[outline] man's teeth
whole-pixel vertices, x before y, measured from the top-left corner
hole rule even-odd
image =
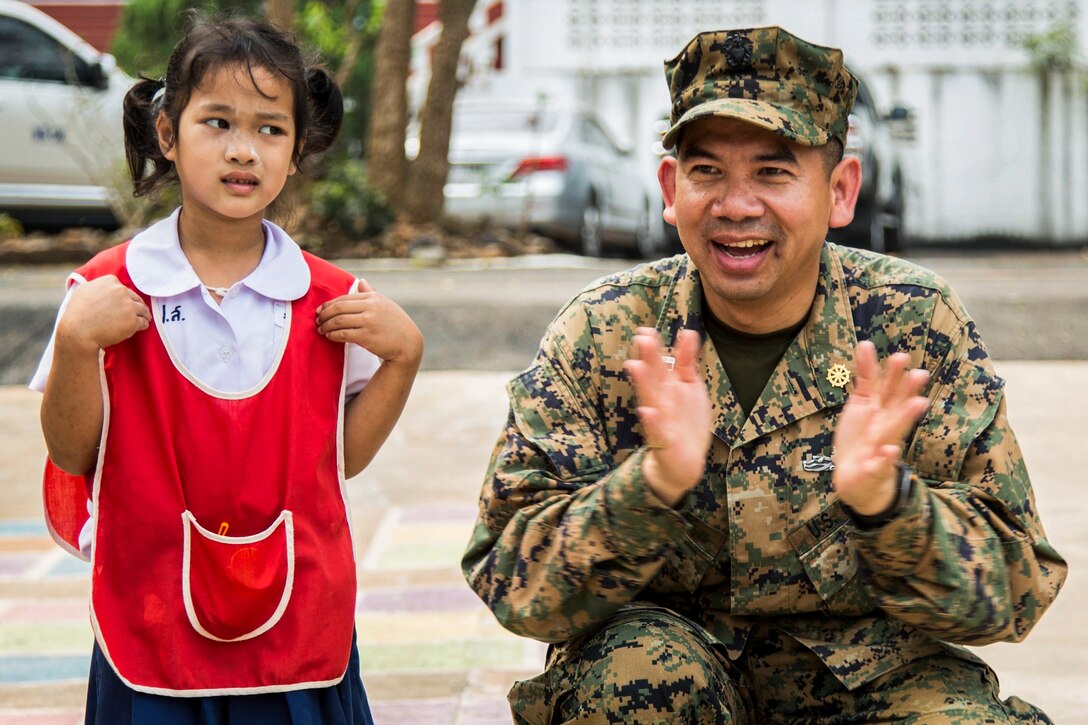
[[[769,240],[746,240],[746,241],[724,244],[728,248],[750,248],[759,246],[763,246],[769,243]]]

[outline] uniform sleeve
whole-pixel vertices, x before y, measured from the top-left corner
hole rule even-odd
[[[462,565],[466,579],[503,625],[515,633],[548,642],[564,641],[602,622],[626,602],[633,600],[661,568],[673,542],[681,539],[689,524],[650,492],[641,473],[642,450],[618,462],[613,459],[593,391],[597,383],[592,346],[584,332],[585,318],[575,309],[555,322],[532,367],[509,383],[510,412],[491,459],[480,500],[480,513]],[[566,344],[568,339],[580,339],[575,348]],[[573,336],[563,334],[563,328],[575,330]]]
[[[1018,443],[1008,423],[1002,380],[997,377],[970,320],[950,340],[947,356],[931,369],[931,406],[905,450],[904,459],[912,469],[913,484],[907,505],[895,519],[876,529],[852,532],[868,576],[869,593],[885,612],[943,640],[963,644],[980,645],[998,641],[1018,641],[1025,637],[1055,598],[1065,578],[1068,566],[1047,540],[1035,504],[1033,491]],[[931,337],[942,337],[940,318]]]

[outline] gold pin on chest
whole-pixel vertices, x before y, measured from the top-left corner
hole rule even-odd
[[[827,379],[830,384],[836,387],[842,388],[846,386],[850,379],[850,374],[848,369],[842,364],[836,364],[829,369],[827,373]]]

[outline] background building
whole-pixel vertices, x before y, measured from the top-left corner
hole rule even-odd
[[[124,4],[122,0],[46,0],[36,1],[32,0],[28,3],[49,15],[74,31],[99,51],[108,53],[114,35],[119,25]]]
[[[901,127],[899,146],[906,177],[906,225],[912,238],[934,241],[1001,237],[1060,244],[1088,242],[1088,94],[1076,42],[1088,28],[1086,0],[481,0],[471,23],[473,35],[465,45],[464,95],[574,99],[591,107],[622,142],[629,145],[651,175],[656,165],[657,122],[669,112],[661,62],[677,53],[698,30],[778,24],[811,41],[844,48],[848,65],[866,80],[883,111],[902,106],[911,111],[911,121]],[[438,27],[428,22],[417,33],[413,95],[418,99],[426,86],[426,61]],[[1042,43],[1036,59],[1050,50],[1049,70],[1037,67],[1025,45],[1033,39]]]

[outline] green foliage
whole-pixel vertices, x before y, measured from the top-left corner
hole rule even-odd
[[[1057,25],[1045,32],[1029,35],[1023,42],[1024,48],[1028,51],[1031,65],[1036,71],[1056,71],[1063,72],[1071,70],[1075,67],[1078,54],[1078,40],[1074,27],[1069,25]]]
[[[344,243],[379,235],[394,218],[383,196],[369,185],[362,163],[357,160],[342,158],[333,162],[325,175],[310,185],[308,226],[313,232],[323,236],[326,246],[340,246]]]
[[[178,40],[184,24],[184,11],[196,9],[211,14],[218,12],[241,12],[258,14],[262,6],[261,0],[132,0],[125,4],[119,28],[112,45],[111,51],[125,71],[134,76],[141,74],[153,78],[162,76],[171,51]]]
[[[297,17],[298,31],[303,40],[318,52],[323,62],[338,79],[343,81],[341,87],[345,102],[345,115],[339,142],[334,152],[340,155],[356,158],[363,156],[363,138],[369,122],[369,99],[371,80],[373,73],[373,50],[376,40],[380,18],[375,22],[376,3],[369,0],[341,3],[326,3],[319,0],[305,0]],[[346,57],[351,53],[350,45],[354,36],[357,44],[353,58]],[[347,59],[353,66],[345,72],[341,67]]]
[[[320,59],[333,74],[343,78],[342,90],[345,98],[345,116],[338,153],[354,157],[362,157],[364,132],[369,122],[369,92],[373,68],[373,52],[384,4],[383,0],[359,0],[342,3],[319,0],[296,0],[296,30],[305,46],[316,51]],[[197,9],[213,15],[217,12],[261,15],[262,0],[130,0],[124,7],[120,25],[111,49],[121,67],[132,76],[161,77],[170,54],[180,35],[186,11]],[[339,70],[353,34],[359,34],[358,45],[350,71],[340,74]]]
[[[4,213],[0,213],[0,240],[18,237],[23,234],[23,228],[19,221]]]

